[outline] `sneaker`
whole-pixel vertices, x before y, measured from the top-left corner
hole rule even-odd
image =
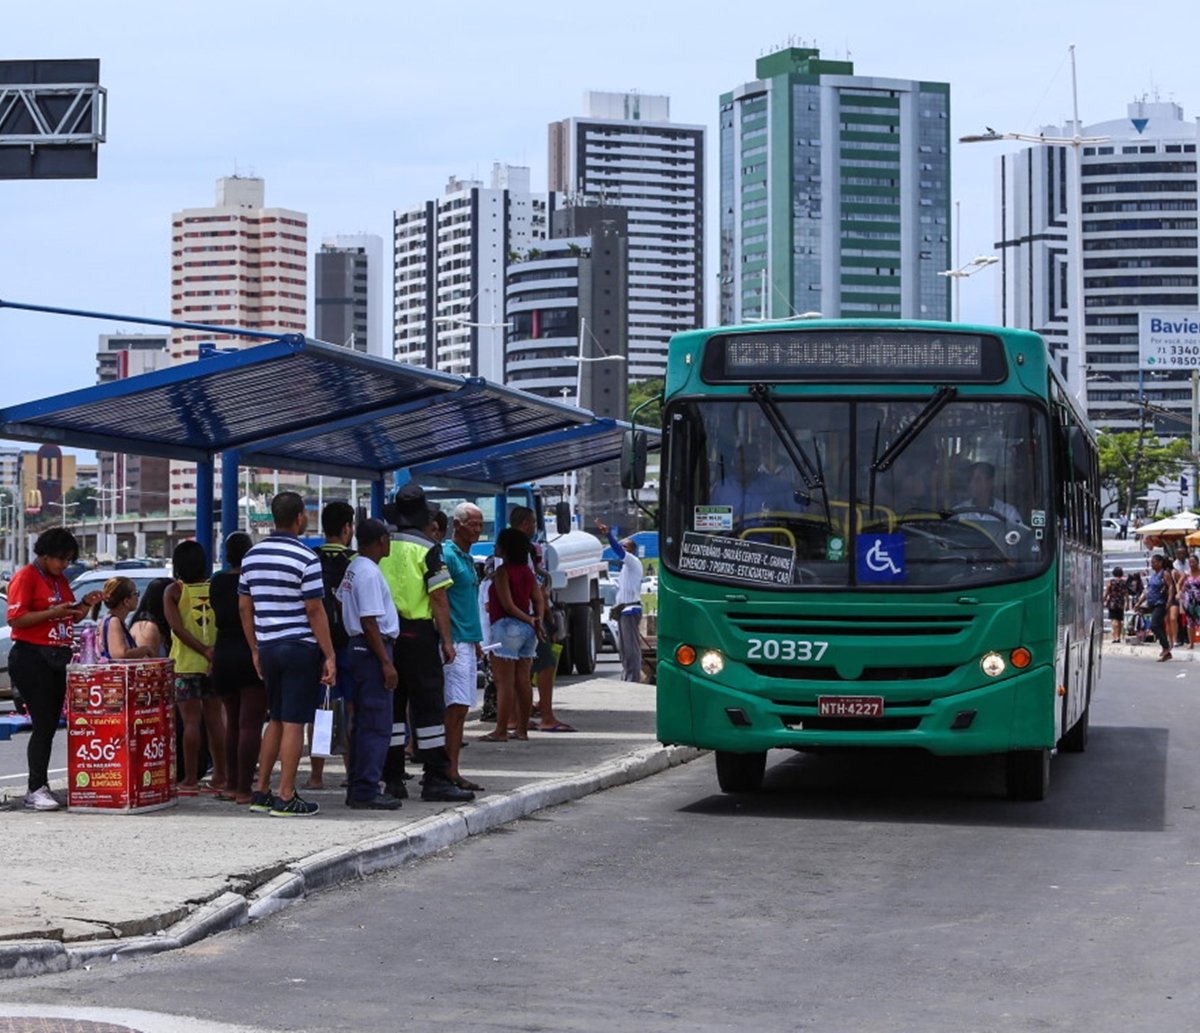
[[[263,792],[255,791],[251,793],[251,799],[247,809],[256,812],[265,813],[270,812],[276,800],[270,792]]]
[[[309,816],[315,815],[320,808],[318,803],[305,801],[296,793],[290,800],[285,801],[278,797],[274,797],[269,813],[270,816],[286,817]]]
[[[347,801],[347,806],[352,809],[385,810],[391,811],[401,808],[401,801],[389,793],[381,793],[368,800],[359,800],[351,799]]]
[[[409,798],[409,793],[404,781],[394,781],[386,784],[385,789],[385,793],[399,800],[403,800]]]
[[[24,808],[40,811],[52,811],[60,809],[62,805],[54,796],[47,786],[43,786],[33,792],[27,794],[24,799]]]
[[[434,777],[427,775],[422,788],[421,799],[427,802],[468,802],[475,799],[474,792],[460,788],[447,779]]]

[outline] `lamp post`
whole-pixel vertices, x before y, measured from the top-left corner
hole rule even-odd
[[[79,505],[78,502],[53,501],[47,504],[61,509],[61,527],[67,528],[67,511]]]
[[[1001,133],[989,128],[985,133],[960,137],[959,143],[1016,141],[1048,146],[1067,146],[1073,150],[1073,178],[1074,201],[1068,214],[1072,273],[1071,296],[1068,300],[1070,329],[1068,337],[1069,370],[1077,399],[1086,412],[1087,398],[1083,260],[1082,251],[1082,167],[1083,147],[1107,142],[1109,138],[1104,136],[1084,137],[1079,117],[1075,57],[1075,44],[1070,47],[1073,109],[1072,135],[1059,137],[1008,132]]]
[[[961,318],[961,281],[987,267],[999,262],[999,257],[989,255],[985,256],[978,256],[967,263],[951,270],[940,271],[937,275],[952,278],[954,282],[954,302],[952,320],[957,323]]]

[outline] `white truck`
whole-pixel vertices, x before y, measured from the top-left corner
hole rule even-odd
[[[497,530],[506,526],[510,512],[517,505],[534,511],[537,529],[535,539],[543,552],[544,562],[550,578],[550,602],[556,639],[563,647],[558,670],[562,675],[574,670],[581,674],[592,674],[601,642],[601,614],[603,605],[599,585],[608,572],[607,562],[603,559],[604,543],[589,533],[571,529],[569,513],[564,502],[555,507],[555,528],[548,529],[541,494],[535,484],[509,486],[506,490],[477,486],[425,486],[426,497],[450,516],[460,502],[470,502],[482,510],[484,521],[483,533],[471,552],[480,563],[491,555]]]

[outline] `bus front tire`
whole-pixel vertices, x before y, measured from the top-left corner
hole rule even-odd
[[[715,757],[718,782],[722,791],[728,793],[753,793],[761,789],[765,771],[766,752],[740,753],[716,751]]]
[[[1006,789],[1008,797],[1013,800],[1030,801],[1040,801],[1044,799],[1049,788],[1050,754],[1049,749],[1009,751],[1006,755]]]

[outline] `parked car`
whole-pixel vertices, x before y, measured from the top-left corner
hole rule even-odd
[[[117,569],[110,567],[97,568],[86,571],[71,581],[71,588],[77,598],[81,598],[89,592],[101,589],[107,580],[116,576],[127,577],[133,581],[140,593],[144,593],[149,584],[158,578],[172,578],[170,568],[160,566],[154,567],[140,567]]]
[[[1105,539],[1116,539],[1120,532],[1120,525],[1116,519],[1111,517],[1107,518],[1103,518],[1101,522],[1102,528],[1102,537]]]

